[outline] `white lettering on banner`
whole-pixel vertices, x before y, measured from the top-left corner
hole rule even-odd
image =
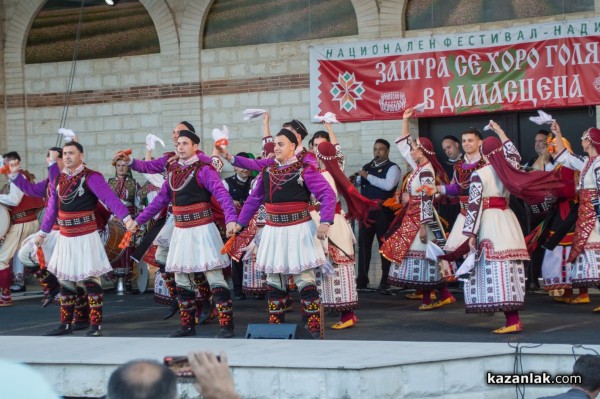
[[[547,67],[555,67],[554,61],[557,59],[563,67],[568,64],[573,65],[579,65],[592,63],[597,64],[598,62],[598,42],[586,43],[583,58],[581,52],[581,43],[574,43],[572,48],[564,44],[559,47],[556,45],[552,45],[546,46]]]
[[[534,108],[539,100],[547,101],[551,99],[582,98],[582,94],[579,75],[571,76],[556,76],[552,78],[542,77],[535,85],[534,79],[507,80],[502,86],[500,82],[493,82],[490,87],[487,83],[470,85],[472,86],[458,85],[454,87],[444,86],[443,91],[440,112],[447,110],[451,112],[462,107],[476,107],[503,104],[501,103],[530,102]],[[424,91],[425,99],[429,103],[433,104],[435,97],[433,88],[428,88]]]
[[[317,114],[326,109],[339,106],[342,112],[339,120],[350,121],[378,119],[396,119],[406,107],[421,102],[426,104],[422,118],[457,113],[464,114],[503,110],[534,109],[540,107],[557,107],[573,105],[600,105],[600,51],[599,46],[600,16],[589,19],[558,21],[498,30],[433,36],[423,36],[401,39],[384,39],[375,41],[311,47],[311,109]],[[353,77],[340,82],[340,75]]]

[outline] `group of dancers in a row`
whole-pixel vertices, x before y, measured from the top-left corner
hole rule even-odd
[[[20,258],[27,258],[50,297],[60,291],[60,324],[45,335],[63,335],[87,328],[87,336],[101,336],[103,294],[100,276],[113,271],[99,233],[99,208],[107,207],[133,234],[154,218],[153,228],[146,229],[142,249],[134,258],[143,258],[159,268],[164,294],[172,305],[170,315],[179,310],[181,325],[170,337],[194,336],[196,325],[216,317],[221,325],[217,338],[234,337],[233,298],[224,270],[232,264],[242,275],[244,291],[267,296],[269,323],[284,323],[291,286],[299,291],[304,324],[314,337],[321,336],[323,309],[341,312],[334,329],[350,328],[358,323],[354,241],[350,221],[369,225],[369,211],[387,205],[364,197],[344,174],[344,155],[330,124],[312,136],[310,150],[302,145],[309,132],[302,123],[294,119],[271,136],[268,114],[264,118],[263,155],[257,160],[244,153],[233,156],[220,144],[210,157],[198,149],[200,139],[189,122],[180,122],[173,131],[174,150],[154,160],[134,160],[129,151],[119,151],[114,159],[143,174],[155,185],[154,197],[138,216],[132,213],[121,196],[104,181],[101,174],[85,167],[83,147],[75,140],[49,152],[49,177],[36,185],[29,180],[17,159],[8,160],[11,190],[21,192],[21,197],[45,197],[46,211],[40,227],[22,247]],[[409,123],[415,111],[405,110],[402,131],[395,144],[411,169],[397,191],[394,219],[379,250],[392,263],[388,283],[422,292],[422,311],[437,309],[457,301],[447,288],[448,281],[458,277],[464,280],[464,295],[467,312],[504,312],[507,322],[494,333],[511,333],[523,330],[518,312],[524,304],[525,284],[524,262],[529,259],[529,249],[509,202],[510,193],[531,205],[545,204],[546,209],[555,209],[531,241],[554,238],[555,247],[547,249],[550,264],[562,257],[552,288],[564,289],[563,298],[571,298],[573,287],[580,289],[580,302],[586,287],[600,283],[597,253],[600,249],[598,190],[600,186],[600,129],[589,128],[581,139],[587,158],[575,157],[565,145],[557,122],[552,123],[556,162],[564,166],[551,170],[527,172],[520,167],[520,155],[497,122],[488,124],[495,135],[484,139],[476,128],[462,132],[464,158],[455,164],[453,177],[449,178],[437,159],[430,139],[410,136]],[[447,236],[435,206],[445,197],[459,197],[460,211]],[[235,175],[223,181],[220,177],[224,158],[234,166]],[[575,203],[575,188],[578,193],[577,216],[569,229],[564,227]],[[0,278],[3,306],[11,305],[10,296]],[[246,171],[258,171],[254,179]]]

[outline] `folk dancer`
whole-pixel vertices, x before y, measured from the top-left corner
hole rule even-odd
[[[21,174],[15,172],[21,169],[21,164],[18,160],[10,164],[11,172],[16,175],[12,181],[24,194],[33,197],[44,198],[47,207],[51,189],[50,184],[56,180],[56,178],[64,167],[62,160],[62,148],[56,147],[52,147],[48,152],[47,160],[48,166],[48,177],[40,182],[36,183],[31,182]],[[24,240],[18,254],[19,259],[24,266],[29,268],[42,287],[45,295],[42,305],[44,308],[51,304],[60,292],[60,285],[56,276],[49,272],[46,267],[41,268],[37,255],[37,247],[33,244],[36,234],[34,233]],[[42,245],[42,249],[45,260],[49,260],[53,254],[55,245],[59,234],[59,225],[55,223],[51,231]],[[82,288],[78,293],[78,299],[81,307],[87,306],[87,298]],[[87,319],[87,311],[81,312]],[[76,311],[76,315],[80,313]]]
[[[464,295],[467,313],[490,313],[501,311],[505,313],[506,322],[504,326],[492,332],[498,334],[515,333],[523,329],[518,312],[523,308],[525,289],[525,278],[524,263],[529,257],[521,228],[513,211],[508,206],[510,192],[528,203],[538,203],[555,190],[562,187],[558,175],[553,172],[526,172],[519,169],[520,154],[497,123],[490,121],[489,126],[501,138],[489,137],[483,141],[483,154],[486,165],[473,172],[470,179],[469,198],[463,233],[468,239],[470,251],[476,251],[474,266],[464,285]]]
[[[578,205],[576,198],[576,191],[578,172],[557,162],[547,162],[545,170],[560,170],[561,180],[564,184],[564,188],[556,191],[557,197],[552,199],[551,206],[544,219],[529,237],[531,241],[528,246],[540,247],[543,251],[543,259],[541,267],[541,272],[544,283],[544,290],[552,294],[557,293],[560,295],[552,295],[555,301],[564,303],[581,304],[590,302],[587,287],[580,287],[578,296],[573,298],[572,277],[572,264],[567,262],[573,242],[575,226],[577,221]],[[550,145],[551,154],[556,155],[556,138],[551,138]],[[567,150],[572,154],[571,146],[563,136],[562,141]],[[537,148],[537,135],[536,137],[536,150]]]
[[[175,225],[164,270],[175,273],[181,321],[181,327],[169,337],[195,336],[196,301],[195,286],[195,273],[203,273],[208,281],[219,315],[220,330],[216,338],[229,338],[234,336],[233,309],[230,291],[222,271],[230,262],[227,256],[222,255],[219,251],[223,244],[220,234],[215,224],[211,208],[211,196],[215,196],[224,209],[228,232],[232,232],[235,225],[236,214],[232,199],[221,183],[219,174],[211,164],[202,161],[197,154],[200,139],[195,133],[183,129],[179,134],[177,149],[178,162],[169,165],[167,179],[158,196],[136,219],[136,225],[142,225],[171,202],[175,221]]]
[[[239,212],[250,193],[251,184],[255,177],[250,176],[250,171],[245,169],[234,166],[234,174],[231,176],[223,180],[223,184],[233,200],[236,210]],[[242,289],[244,266],[242,260],[236,260],[232,258],[231,263],[231,268],[234,293],[234,298],[238,300],[242,300],[246,298],[246,296]],[[244,152],[236,153],[236,157],[255,158],[248,153]]]
[[[174,273],[164,271],[169,249],[170,240],[174,227],[174,221],[173,217],[168,216],[163,227],[159,232],[154,243],[158,245],[154,255],[156,261],[159,265],[160,274],[164,282],[171,297],[170,303],[170,307],[167,312],[163,315],[163,319],[168,319],[178,312],[179,308],[177,296],[177,291]],[[121,150],[115,155],[124,160],[133,171],[146,174],[154,174],[165,173],[170,160],[174,160],[178,157],[176,151],[171,151],[164,153],[162,157],[157,159],[144,161],[135,159],[127,155]],[[211,288],[206,278],[203,273],[197,273],[193,275],[196,280],[195,285],[198,291],[197,306],[203,309],[198,311],[202,314],[200,324],[211,319],[213,312],[213,304],[211,301]],[[196,154],[201,161],[210,164],[219,172],[222,170],[223,164],[222,160],[217,156],[208,157],[204,152],[198,150]],[[175,126],[172,132],[172,137],[173,143],[176,149],[180,131],[187,130],[196,133],[192,124],[186,121],[182,121]]]
[[[37,198],[26,195],[11,181],[9,185],[9,192],[5,194],[0,194],[0,203],[8,208],[11,224],[6,234],[2,239],[0,246],[0,307],[5,307],[12,306],[10,266],[11,258],[13,261],[13,267],[16,278],[15,280],[19,279],[24,284],[17,287],[13,287],[12,291],[19,292],[25,291],[25,287],[23,279],[23,266],[14,255],[20,247],[23,240],[30,235],[36,232],[39,227],[39,223],[37,217],[37,212],[44,206],[44,202],[41,198]],[[4,164],[7,168],[10,162],[21,161],[19,154],[13,151],[3,155]],[[25,170],[19,170],[10,176],[14,178],[19,174],[23,175],[28,181],[33,181],[33,176]]]
[[[133,178],[128,166],[122,159],[115,159],[112,163],[115,168],[115,177],[109,178],[108,183],[112,190],[128,209],[130,215],[135,216],[139,207],[138,189],[138,185],[135,179]],[[133,294],[139,294],[139,288],[137,287],[136,276],[134,276],[133,263],[131,257],[134,249],[133,240],[129,247],[125,248],[120,257],[111,263],[115,274],[126,276],[126,283],[127,291]]]
[[[90,329],[86,332],[87,336],[102,336],[103,294],[100,276],[112,270],[98,232],[94,213],[100,200],[131,229],[133,223],[128,210],[112,191],[100,173],[87,168],[84,163],[84,148],[78,143],[73,141],[64,145],[63,152],[64,169],[51,186],[50,197],[42,225],[34,242],[38,247],[42,245],[57,219],[60,227],[60,233],[53,253],[48,263],[48,270],[57,276],[61,285],[60,308],[60,325],[43,335],[60,335],[71,334],[77,286],[83,283],[87,292],[89,311]]]
[[[600,129],[593,127],[586,130],[582,137],[582,148],[589,155],[583,159],[572,154],[564,147],[560,125],[554,121],[550,128],[555,135],[557,155],[554,160],[568,167],[580,171],[580,176],[578,184],[579,202],[578,216],[572,246],[567,262],[572,262],[572,288],[585,288],[600,284],[600,235],[600,203],[599,199],[600,183]],[[592,310],[600,313],[600,305]]]
[[[431,186],[433,194],[439,193],[444,196],[459,197],[460,211],[448,236],[443,250],[448,254],[440,257],[443,277],[448,280],[454,279],[454,273],[456,270],[456,261],[460,259],[469,252],[468,241],[462,234],[468,201],[470,178],[472,173],[485,165],[485,162],[481,156],[482,133],[477,128],[468,128],[462,132],[462,146],[464,153],[463,160],[454,164],[454,174],[450,183],[451,184]]]
[[[340,164],[343,158],[339,156],[341,149],[330,123],[325,123],[328,132],[318,131],[313,137],[313,148],[319,162],[321,175],[325,178],[335,192],[337,201],[334,222],[330,227],[327,240],[322,241],[325,252],[333,267],[333,273],[323,273],[320,267],[315,269],[318,288],[321,296],[321,303],[326,311],[335,311],[340,312],[340,320],[330,327],[336,330],[344,329],[355,326],[359,321],[354,311],[358,308],[358,296],[355,283],[356,275],[355,270],[354,235],[350,226],[349,219],[359,219],[359,223],[368,223],[367,218],[369,210],[377,206],[377,202],[368,199],[359,194],[356,188],[344,174]],[[312,220],[318,224],[320,216],[318,211],[320,203],[310,207]],[[345,199],[349,210],[348,215],[343,211],[340,200],[340,194]]]
[[[241,212],[236,230],[246,227],[264,199],[267,215],[267,224],[263,229],[256,262],[256,268],[267,273],[267,282],[269,286],[269,322],[275,324],[284,323],[286,304],[286,275],[292,275],[300,293],[303,310],[303,320],[313,336],[320,336],[320,299],[316,284],[314,268],[329,264],[319,241],[326,239],[329,227],[333,222],[335,210],[335,194],[329,185],[316,168],[306,162],[300,162],[295,155],[299,142],[294,133],[286,129],[282,129],[275,137],[275,155],[277,164],[266,166],[258,177],[257,186],[246,202]],[[319,228],[317,228],[310,218],[308,207],[311,192],[321,204]]]
[[[432,228],[432,224],[438,224],[435,229],[443,232],[433,206],[433,195],[421,187],[435,185],[436,177],[440,183],[448,183],[447,175],[437,159],[431,141],[421,137],[414,141],[410,136],[409,127],[409,120],[416,112],[409,107],[403,114],[403,135],[395,141],[401,154],[412,169],[402,196],[403,207],[400,213],[393,221],[380,250],[381,254],[392,262],[388,281],[390,285],[414,288],[422,293],[422,303],[418,310],[428,311],[457,301],[447,287],[437,261],[426,257],[427,242],[431,241],[435,243],[438,238]],[[431,303],[431,292],[438,289],[441,295],[440,300]]]

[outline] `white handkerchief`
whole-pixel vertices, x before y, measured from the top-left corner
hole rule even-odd
[[[76,135],[74,131],[70,129],[64,128],[59,128],[58,131],[58,133],[63,135],[65,139],[66,142],[69,142],[73,140],[73,139]]]
[[[427,104],[428,103],[424,102],[419,104],[418,104],[413,107],[414,110],[421,113],[424,112],[425,108]]]
[[[256,118],[266,113],[267,111],[263,109],[245,109],[243,112],[244,116],[244,120],[248,120]]]
[[[223,125],[223,129],[221,130],[215,127],[212,131],[212,135],[213,139],[215,142],[222,139],[228,139],[228,129],[226,125]]]
[[[426,252],[425,257],[433,261],[437,261],[439,256],[443,255],[444,251],[435,243],[429,240],[426,246]]]
[[[460,277],[462,276],[470,274],[473,269],[475,265],[476,251],[471,251],[473,252],[470,252],[465,260],[456,272],[455,274],[459,280],[465,281],[465,279]]]
[[[339,123],[337,119],[335,114],[331,112],[327,112],[322,116],[318,115],[314,116],[314,119],[319,122],[332,123]]]
[[[165,144],[164,141],[155,135],[148,133],[146,137],[146,147],[148,151],[154,150],[156,146],[156,142],[159,142],[164,148]]]
[[[541,110],[538,110],[538,116],[529,117],[529,120],[539,125],[550,124],[554,121],[554,120],[551,115],[548,114]]]
[[[483,130],[485,131],[492,130],[492,128],[490,124],[486,124],[488,125],[484,126]]]

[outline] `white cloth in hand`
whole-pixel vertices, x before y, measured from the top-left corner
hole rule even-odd
[[[323,116],[317,115],[314,116],[314,119],[319,122],[332,123],[340,123],[337,119],[335,114],[331,112],[326,112]]]
[[[165,148],[165,144],[163,140],[155,135],[148,133],[146,137],[146,149],[150,151],[154,150],[156,146],[156,142],[159,142]]]
[[[73,140],[73,139],[76,135],[74,131],[70,129],[64,128],[59,128],[58,131],[58,133],[63,135],[65,139],[66,142],[69,142]]]
[[[554,120],[551,115],[548,114],[541,110],[537,110],[539,116],[537,116],[529,117],[529,120],[539,125],[549,124],[553,124],[551,123],[554,122]]]
[[[245,109],[243,112],[244,116],[244,120],[248,120],[256,118],[265,114],[267,111],[263,109]]]

